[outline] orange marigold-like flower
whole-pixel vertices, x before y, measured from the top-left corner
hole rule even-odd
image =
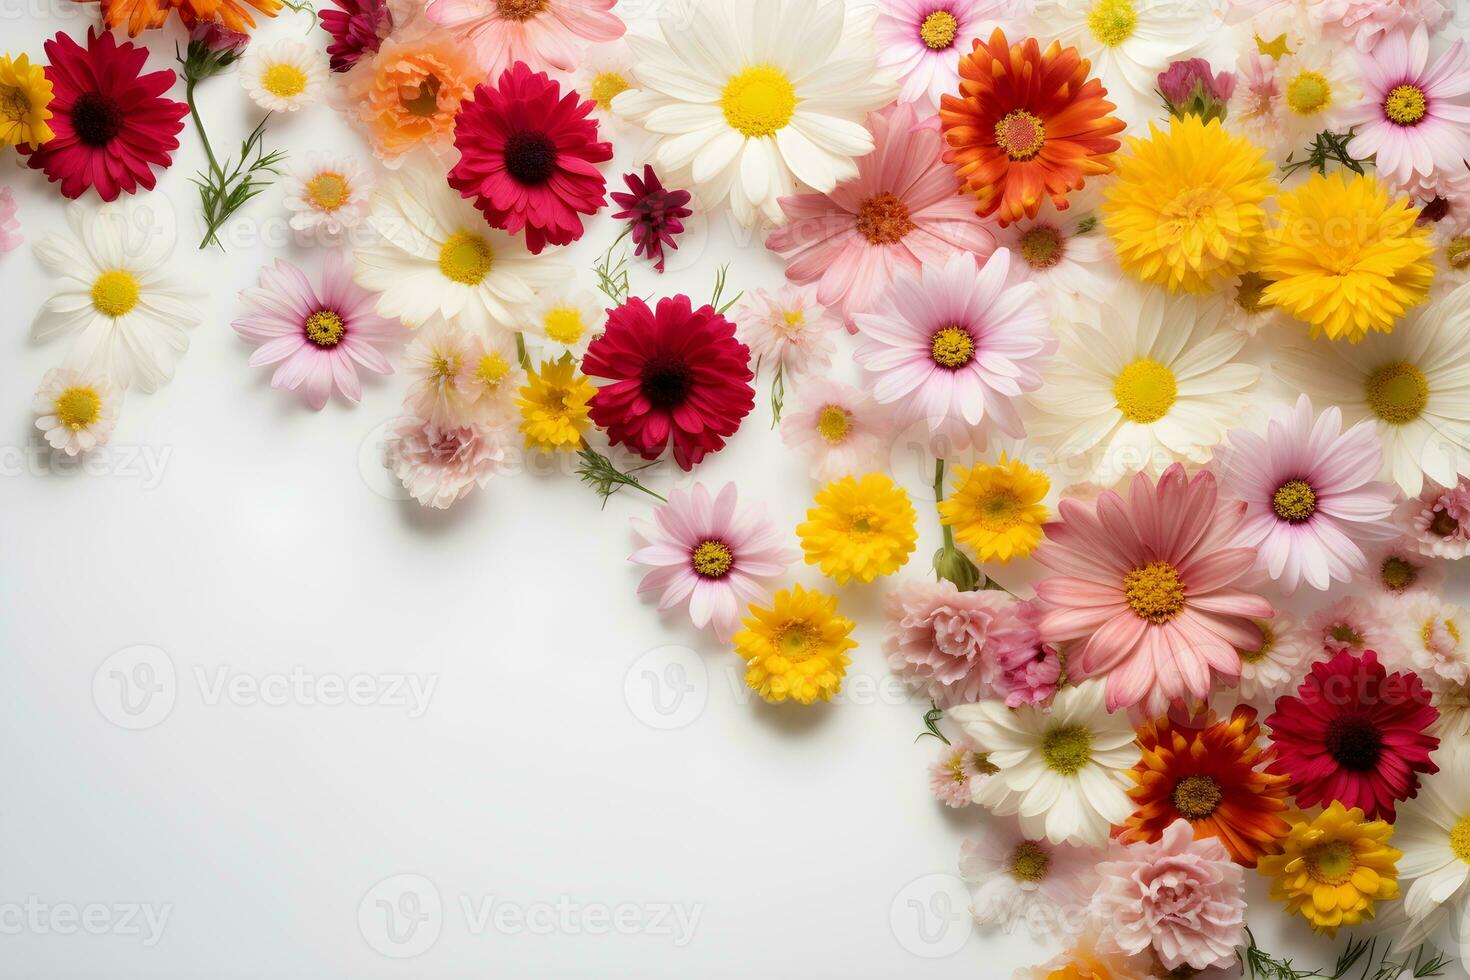
[[[1217,837],[1237,863],[1253,868],[1261,855],[1280,851],[1280,842],[1291,830],[1282,815],[1287,809],[1288,779],[1258,770],[1271,761],[1272,752],[1258,747],[1261,731],[1255,709],[1241,705],[1224,722],[1206,718],[1180,722],[1161,717],[1137,730],[1143,756],[1130,774],[1137,784],[1128,791],[1138,808],[1118,836],[1125,842],[1155,842],[1170,824],[1181,817],[1191,822],[1195,838]]]
[[[441,30],[429,30],[410,36],[386,38],[370,61],[361,61],[347,76],[346,93],[348,117],[364,128],[376,156],[388,162],[422,146],[440,155],[451,150],[455,121],[461,102],[468,100],[483,77],[474,58],[473,47],[460,44],[453,36]]]
[[[246,34],[256,25],[249,10],[253,9],[267,17],[275,17],[283,5],[281,0],[76,0],[84,3],[99,2],[104,22],[109,29],[126,27],[128,34],[135,37],[144,30],[162,27],[171,12],[176,10],[185,26],[191,28],[200,23],[216,22],[233,31]]]
[[[1036,216],[1045,193],[1059,210],[1067,209],[1067,192],[1083,188],[1085,178],[1111,172],[1110,154],[1121,146],[1112,136],[1125,128],[1124,122],[1108,114],[1115,109],[1100,81],[1088,77],[1091,66],[1075,47],[1062,48],[1055,40],[1043,55],[1035,37],[1012,45],[998,28],[987,44],[975,39],[972,52],[960,58],[960,96],[943,95],[939,115],[948,146],[944,159],[955,166],[965,188],[977,197],[977,214],[984,218],[998,211],[1001,226]]]

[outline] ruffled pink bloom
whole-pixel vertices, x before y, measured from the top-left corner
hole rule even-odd
[[[1055,693],[1061,674],[1060,652],[1057,646],[1044,640],[1039,628],[1043,613],[1041,605],[1033,601],[1022,601],[1015,606],[1014,614],[1004,627],[993,632],[994,654],[1001,670],[994,680],[996,690],[1011,708],[1044,702]]]
[[[449,30],[473,50],[484,73],[493,79],[519,61],[536,70],[554,69],[569,71],[576,67],[586,44],[609,42],[622,37],[627,27],[612,10],[617,0],[428,0],[425,10],[429,20]]]
[[[1413,198],[1420,211],[1417,224],[1430,227],[1434,239],[1442,245],[1470,232],[1470,170],[1462,166],[1456,166],[1450,169],[1437,170],[1427,177],[1413,176],[1410,181],[1398,186]]]
[[[1470,481],[1462,477],[1455,487],[1445,489],[1426,478],[1423,491],[1416,497],[1410,498],[1400,505],[1397,516],[1399,524],[1407,531],[1419,552],[1424,555],[1449,559],[1460,559],[1470,553]]]
[[[11,187],[7,186],[0,186],[0,254],[11,251],[23,243],[24,239],[20,232],[20,224],[17,218],[17,208]]]
[[[639,585],[639,592],[660,591],[660,611],[687,604],[691,622],[699,629],[711,628],[722,642],[729,642],[739,627],[742,612],[751,604],[766,603],[772,595],[765,581],[782,575],[800,553],[783,545],[785,537],[765,516],[763,504],[739,509],[735,483],[726,484],[713,499],[704,485],[697,483],[690,489],[671,490],[667,502],[654,510],[652,523],[634,518],[632,525],[642,545],[630,557],[630,561],[651,568]]]
[[[1206,471],[1190,478],[1178,462],[1166,469],[1156,484],[1143,472],[1133,477],[1127,501],[1114,491],[1103,492],[1092,507],[1064,498],[1059,505],[1060,520],[1046,526],[1047,540],[1036,550],[1035,559],[1056,574],[1037,583],[1036,595],[1050,606],[1041,619],[1043,633],[1059,641],[1080,640],[1069,653],[1068,672],[1073,679],[1106,676],[1108,711],[1144,703],[1149,714],[1162,714],[1174,700],[1190,695],[1202,701],[1209,695],[1212,672],[1235,678],[1241,669],[1237,649],[1259,649],[1263,638],[1252,618],[1271,618],[1275,610],[1264,598],[1238,587],[1255,565],[1255,551],[1236,545],[1246,506],[1243,502],[1220,500],[1215,477]]]
[[[1233,863],[1222,842],[1212,837],[1195,840],[1190,824],[1181,818],[1169,826],[1158,841],[1115,848],[1109,860],[1099,864],[1100,882],[1092,900],[1092,914],[1103,926],[1105,940],[1131,956],[1151,950],[1167,970],[1222,968],[1235,959],[1235,948],[1245,942],[1244,869]]]
[[[446,509],[478,487],[484,487],[496,473],[506,471],[513,461],[507,428],[471,423],[460,425],[442,425],[411,416],[399,420],[385,446],[385,463],[414,498],[423,506]]]
[[[858,177],[837,185],[829,194],[811,193],[782,197],[779,202],[787,223],[767,237],[765,245],[787,261],[786,277],[796,284],[818,283],[817,301],[827,307],[840,309],[852,332],[852,315],[873,310],[881,293],[900,272],[916,273],[924,262],[941,264],[957,251],[986,256],[995,248],[995,238],[974,213],[969,200],[958,195],[953,169],[941,161],[942,139],[936,128],[919,124],[913,106],[898,104],[871,114],[867,121],[876,143],[873,152],[857,160]]]
[[[1332,656],[1345,651],[1360,654],[1370,648],[1386,654],[1397,651],[1399,646],[1392,638],[1391,627],[1380,608],[1355,596],[1347,596],[1311,614],[1306,621],[1306,629],[1312,642],[1319,645],[1323,655]]]
[[[1012,16],[1024,16],[1032,4],[1016,4],[1003,0],[878,0],[878,13],[873,30],[878,49],[878,65],[895,69],[902,83],[899,102],[919,104],[918,108],[931,114],[937,111],[941,94],[959,91],[958,64],[972,38],[987,39],[996,27],[1001,27],[1010,36],[1017,22]],[[947,14],[949,19],[936,18],[936,14]]]
[[[949,745],[945,746],[939,757],[930,767],[930,786],[935,798],[952,808],[963,808],[972,802],[973,785],[987,778],[995,769],[979,752],[975,743],[965,735],[961,734],[952,737]]]
[[[1411,30],[1421,24],[1434,31],[1450,16],[1450,7],[1439,0],[1320,0],[1310,5],[1311,15],[1323,26],[1325,31],[1352,43],[1360,53],[1373,51],[1387,33],[1400,29]],[[1289,9],[1290,5],[1283,0],[1283,5]]]
[[[944,708],[999,696],[995,684],[1000,668],[991,639],[992,633],[1013,626],[1016,601],[996,591],[961,592],[949,581],[919,581],[902,584],[884,598],[887,627],[883,647],[891,667],[909,685]]]
[[[1350,147],[1356,157],[1375,155],[1376,170],[1387,179],[1403,185],[1415,176],[1428,177],[1438,171],[1462,170],[1470,149],[1470,107],[1462,103],[1470,88],[1470,52],[1461,38],[1430,64],[1428,30],[1420,23],[1414,30],[1389,33],[1366,55],[1358,55],[1364,97],[1345,116],[1346,123],[1357,128]]]
[[[259,271],[259,286],[242,291],[241,297],[252,310],[231,325],[239,336],[257,347],[248,362],[251,367],[279,363],[270,383],[277,388],[302,391],[311,408],[321,410],[334,387],[348,400],[358,402],[363,394],[357,368],[382,375],[394,372],[383,351],[399,345],[405,337],[400,323],[380,317],[375,311],[376,295],[354,283],[341,252],[333,251],[327,257],[319,290],[299,268],[281,259]]]

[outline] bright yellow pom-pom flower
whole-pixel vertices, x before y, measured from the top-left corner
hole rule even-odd
[[[1286,902],[1290,915],[1301,914],[1316,930],[1333,936],[1341,926],[1354,927],[1375,916],[1375,903],[1398,897],[1397,862],[1403,853],[1388,845],[1394,826],[1382,820],[1367,821],[1361,808],[1346,809],[1336,801],[1313,819],[1300,812],[1290,815],[1291,831],[1282,843],[1283,854],[1261,856],[1257,870],[1272,879],[1271,898]]]
[[[1271,165],[1265,161],[1262,150],[1243,137],[1230,134],[1214,119],[1207,124],[1192,115],[1174,120],[1166,133],[1151,123],[1149,139],[1129,138],[1130,153],[1117,159],[1117,180],[1110,189],[1104,206],[1104,224],[1113,241],[1121,266],[1143,281],[1166,286],[1172,291],[1209,292],[1224,279],[1245,271],[1264,234],[1266,214],[1261,204],[1272,194]]]
[[[807,563],[818,564],[824,574],[843,584],[854,578],[868,583],[878,576],[891,574],[906,563],[917,542],[916,513],[905,492],[886,475],[874,473],[857,480],[850,476],[828,484],[817,493],[814,507],[807,511],[807,520],[797,527]]]
[[[955,488],[951,496],[938,504],[942,524],[953,527],[957,541],[972,548],[979,560],[1008,562],[1012,557],[1025,557],[1041,542],[1043,525],[1050,515],[1041,502],[1051,487],[1048,477],[1016,460],[1008,460],[1003,453],[997,465],[981,464],[967,470],[963,467],[955,468]]]
[[[529,448],[547,450],[574,451],[582,445],[582,436],[589,424],[588,402],[596,390],[586,377],[577,372],[574,360],[569,354],[556,361],[543,361],[539,372],[528,372],[528,384],[520,389],[520,397],[516,402],[523,418],[520,427]]]
[[[8,55],[0,55],[0,147],[25,143],[34,148],[51,140],[55,135],[47,123],[53,114],[49,107],[53,97],[53,86],[45,74],[43,66],[30,64],[27,54],[23,54],[13,59]]]
[[[1295,191],[1280,195],[1280,226],[1269,232],[1259,271],[1270,282],[1263,294],[1264,299],[1312,326],[1312,334],[1358,342],[1370,331],[1390,332],[1405,311],[1425,301],[1434,273],[1429,231],[1415,224],[1418,213],[1406,197],[1393,202],[1386,188],[1373,176],[1340,172],[1314,176]]]
[[[858,645],[848,637],[855,623],[836,614],[837,598],[817,591],[808,591],[799,586],[777,592],[769,609],[751,605],[751,616],[742,621],[747,628],[734,635],[735,651],[747,661],[746,684],[768,702],[780,702],[789,699],[808,705],[818,698],[829,700],[839,689],[850,658],[844,652]]]

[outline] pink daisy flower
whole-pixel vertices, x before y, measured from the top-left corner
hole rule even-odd
[[[1012,267],[1010,251],[1001,249],[991,254],[977,274],[974,255],[962,252],[951,255],[942,265],[930,265],[896,280],[884,294],[876,312],[855,317],[863,340],[854,355],[857,362],[874,375],[873,396],[881,404],[896,404],[899,427],[924,420],[932,435],[943,435],[959,451],[973,444],[985,447],[987,420],[1006,435],[1020,439],[1026,433],[1014,400],[1041,385],[1040,367],[1058,346],[1049,328],[1049,307],[1037,284],[1024,279],[1021,269]]]
[[[965,735],[961,734],[952,737],[949,745],[945,746],[939,757],[930,767],[930,786],[935,798],[952,808],[961,808],[971,804],[974,785],[983,781],[997,770],[979,750],[975,743]]]
[[[797,284],[818,283],[817,302],[840,310],[852,331],[853,314],[872,311],[881,293],[901,271],[917,272],[923,263],[942,263],[956,251],[988,256],[994,247],[994,236],[976,216],[967,198],[959,197],[953,169],[941,161],[942,140],[937,128],[919,124],[913,106],[899,104],[870,114],[867,122],[876,143],[873,152],[857,160],[858,177],[837,185],[830,193],[799,194],[779,199],[787,223],[767,237],[765,245],[787,261],[786,278]]]
[[[1371,419],[1342,432],[1340,410],[1333,405],[1314,420],[1311,400],[1303,393],[1294,408],[1269,418],[1265,437],[1244,429],[1232,430],[1216,456],[1223,494],[1248,505],[1239,543],[1258,550],[1257,567],[1278,582],[1285,594],[1292,595],[1303,581],[1316,590],[1326,590],[1333,581],[1347,583],[1367,566],[1361,541],[1382,541],[1391,535],[1386,522],[1394,508],[1394,492],[1390,485],[1370,480],[1381,468],[1381,448]]]
[[[692,623],[699,629],[711,628],[722,642],[729,642],[739,627],[741,614],[749,605],[768,602],[772,594],[763,581],[783,574],[800,553],[783,545],[785,537],[765,516],[763,506],[738,509],[736,485],[727,483],[713,499],[704,485],[697,483],[690,489],[671,490],[668,501],[654,510],[654,522],[633,519],[633,529],[643,544],[629,559],[651,569],[639,584],[639,592],[660,591],[660,611],[687,604]]]
[[[1403,185],[1414,176],[1427,177],[1436,171],[1462,168],[1470,150],[1470,107],[1462,103],[1470,89],[1470,52],[1461,38],[1430,64],[1428,32],[1422,22],[1412,32],[1398,31],[1384,37],[1369,54],[1358,56],[1364,98],[1345,116],[1348,124],[1357,127],[1350,146],[1355,156],[1375,155],[1378,173]]]
[[[1255,551],[1235,545],[1247,506],[1242,502],[1220,501],[1215,476],[1205,471],[1190,479],[1178,462],[1165,470],[1156,484],[1141,472],[1132,479],[1127,501],[1114,491],[1103,492],[1092,507],[1064,498],[1059,505],[1060,520],[1045,527],[1047,539],[1034,554],[1037,561],[1056,574],[1037,583],[1036,595],[1052,607],[1042,616],[1042,629],[1050,638],[1079,641],[1068,655],[1069,678],[1107,677],[1107,710],[1143,705],[1150,714],[1162,714],[1172,702],[1190,695],[1203,701],[1209,694],[1212,672],[1235,678],[1241,669],[1237,648],[1258,649],[1263,636],[1250,617],[1271,618],[1275,610],[1265,599],[1238,586],[1255,565]]]
[[[627,27],[612,10],[617,0],[428,0],[425,10],[428,19],[450,31],[473,50],[484,73],[493,79],[519,61],[535,69],[573,70],[587,44],[609,42],[622,37]]]
[[[341,252],[328,253],[319,290],[299,268],[281,259],[259,271],[258,287],[246,289],[239,295],[252,310],[232,324],[238,336],[257,346],[248,363],[252,367],[279,364],[272,378],[272,387],[293,390],[301,389],[309,406],[320,411],[334,388],[350,401],[360,401],[362,393],[358,367],[380,375],[394,372],[383,351],[401,343],[404,333],[400,323],[380,317],[375,311],[376,295],[354,283]]]
[[[386,465],[421,505],[444,510],[478,487],[484,487],[496,473],[508,470],[513,464],[508,428],[476,424],[441,424],[408,415],[398,421],[384,447]]]
[[[1403,537],[1379,545],[1367,552],[1370,580],[1380,597],[1391,599],[1403,599],[1422,594],[1437,595],[1445,577],[1445,562],[1421,554],[1412,539]]]
[[[1391,627],[1380,607],[1354,596],[1347,596],[1311,614],[1306,621],[1306,629],[1312,643],[1324,654],[1330,656],[1346,651],[1358,654],[1370,649],[1385,653],[1398,650],[1398,644],[1393,640]]]
[[[0,186],[0,254],[11,251],[23,243],[24,239],[20,232],[21,227],[17,217],[17,208],[11,186]]]
[[[1012,35],[1015,22],[1001,15],[1016,6],[1003,0],[879,0],[877,17],[873,29],[879,52],[878,65],[895,69],[902,83],[899,102],[916,103],[930,113],[937,111],[941,94],[958,91],[958,62],[971,38],[988,38],[997,25]]]
[[[819,376],[805,379],[797,397],[795,410],[785,414],[780,423],[782,441],[788,447],[804,452],[808,458],[811,478],[824,484],[852,475],[857,476],[887,468],[892,424],[889,410],[875,402],[866,392],[840,382]]]
[[[1422,492],[1400,504],[1397,515],[1398,523],[1405,528],[1417,550],[1423,555],[1448,559],[1460,559],[1470,553],[1470,479],[1461,478],[1455,487],[1446,489],[1426,478]]]

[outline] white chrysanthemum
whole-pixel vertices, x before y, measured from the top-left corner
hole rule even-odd
[[[1461,936],[1459,958],[1470,966],[1470,937],[1464,933],[1470,909],[1470,817],[1470,746],[1461,738],[1443,740],[1434,757],[1440,771],[1423,779],[1416,798],[1402,804],[1394,829],[1393,845],[1404,852],[1397,865],[1404,902],[1402,911],[1409,922],[1396,948],[1409,949],[1421,943],[1448,919],[1453,931]]]
[[[525,328],[527,339],[537,345],[547,359],[554,360],[567,351],[578,359],[584,354],[591,339],[602,332],[606,319],[606,300],[597,293],[585,288],[573,289],[562,288],[543,291],[528,309]]]
[[[1218,296],[1201,298],[1123,284],[1092,312],[1092,324],[1057,324],[1060,349],[1043,376],[1043,386],[1029,396],[1040,413],[1028,423],[1028,432],[1050,450],[1069,482],[1090,482],[1109,487],[1129,473],[1142,470],[1156,476],[1173,461],[1207,463],[1212,451],[1247,406],[1242,394],[1260,377],[1258,368],[1234,360],[1247,340],[1239,331],[1222,329],[1224,300]]]
[[[32,332],[38,342],[67,333],[77,333],[66,359],[66,367],[98,372],[120,388],[136,387],[149,393],[171,379],[176,363],[188,346],[187,329],[201,323],[202,315],[194,304],[199,295],[185,289],[170,267],[175,229],[161,222],[153,209],[137,198],[130,197],[93,209],[75,203],[66,211],[70,233],[53,233],[38,243],[34,251],[43,264],[58,276],[58,289],[44,304],[33,321]]]
[[[1262,644],[1255,649],[1239,650],[1241,671],[1237,681],[1240,700],[1263,706],[1272,705],[1276,697],[1295,687],[1304,675],[1309,662],[1320,650],[1314,650],[1309,637],[1292,614],[1279,610],[1273,619],[1256,621],[1262,637]]]
[[[1470,285],[1465,285],[1432,303],[1418,307],[1391,333],[1373,333],[1357,344],[1308,341],[1304,336],[1300,347],[1287,346],[1280,351],[1275,365],[1285,381],[1316,399],[1341,406],[1346,426],[1366,417],[1374,420],[1384,448],[1385,472],[1410,496],[1420,493],[1425,475],[1442,486],[1457,486],[1459,473],[1470,474]]]
[[[872,151],[875,141],[861,122],[867,113],[892,99],[898,88],[886,71],[876,67],[869,14],[864,23],[850,23],[843,0],[762,0],[734,5],[721,0],[687,0],[664,5],[660,40],[629,35],[639,90],[624,92],[614,99],[614,109],[659,137],[652,161],[660,173],[690,187],[709,210],[728,199],[738,222],[751,227],[761,215],[774,224],[784,220],[777,199],[794,193],[797,179],[824,193],[858,173],[853,160]]]
[[[295,230],[317,233],[327,242],[335,241],[347,230],[359,224],[367,213],[369,196],[373,183],[368,170],[350,156],[313,151],[294,157],[282,182],[285,207],[291,212],[290,225]]]
[[[998,815],[1018,814],[1022,832],[1030,838],[1098,847],[1106,843],[1113,825],[1122,823],[1134,809],[1126,790],[1131,783],[1125,772],[1140,760],[1134,730],[1126,712],[1108,713],[1105,704],[1105,681],[1092,680],[1060,690],[1049,707],[1029,705],[1010,710],[1003,701],[986,701],[954,707],[948,713],[989,757],[1000,771],[977,790],[976,802],[993,808]]]
[[[420,159],[404,165],[372,193],[368,225],[375,233],[375,240],[354,250],[354,278],[361,286],[379,293],[377,311],[415,328],[436,313],[488,338],[496,329],[513,331],[522,328],[526,308],[535,301],[535,290],[566,280],[569,271],[560,263],[529,254],[522,240],[488,226],[479,211],[447,185],[443,176]]]
[[[116,423],[117,415],[121,407],[122,393],[113,387],[101,373],[79,371],[67,368],[57,368],[47,372],[35,396],[33,410],[37,416],[36,425],[51,446],[73,456],[88,452],[106,442]]]
[[[1345,115],[1362,98],[1355,53],[1350,47],[1323,41],[1315,41],[1301,46],[1278,62],[1277,76],[1281,91],[1280,125],[1282,134],[1277,145],[1301,160],[1317,134],[1325,130],[1337,132],[1346,130]]]
[[[1148,121],[1165,116],[1157,91],[1157,76],[1170,62],[1191,53],[1205,37],[1205,25],[1214,17],[1206,0],[1040,0],[1029,22],[1035,37],[1056,38],[1065,46],[1076,46],[1092,64],[1092,73],[1107,88],[1107,98],[1119,108],[1116,115],[1127,123],[1130,131],[1146,132]]]
[[[1058,212],[1049,198],[1045,198],[1036,218],[1017,221],[1004,228],[994,228],[998,247],[1009,249],[1014,257],[1012,267],[1022,278],[1037,282],[1052,305],[1054,314],[1064,319],[1075,319],[1104,302],[1118,276],[1108,236],[1102,230],[1096,213],[1090,205],[1093,198],[1085,190],[1066,212]]]
[[[1097,879],[1094,867],[1100,857],[1097,851],[1030,838],[1007,820],[1000,826],[987,826],[980,837],[962,842],[959,863],[960,878],[973,886],[971,910],[977,924],[998,926],[1008,933],[1023,921],[1034,938],[1050,940],[1058,935],[1073,935],[1086,920],[1085,911]]]
[[[291,38],[282,38],[272,41],[251,43],[240,61],[240,82],[254,104],[268,111],[291,112],[319,101],[325,93],[329,74],[327,58],[319,47]]]
[[[1431,594],[1419,594],[1385,607],[1386,617],[1397,639],[1398,653],[1407,658],[1405,663],[1394,665],[1400,669],[1413,670],[1432,691],[1457,691],[1470,689],[1470,617],[1463,608]]]

